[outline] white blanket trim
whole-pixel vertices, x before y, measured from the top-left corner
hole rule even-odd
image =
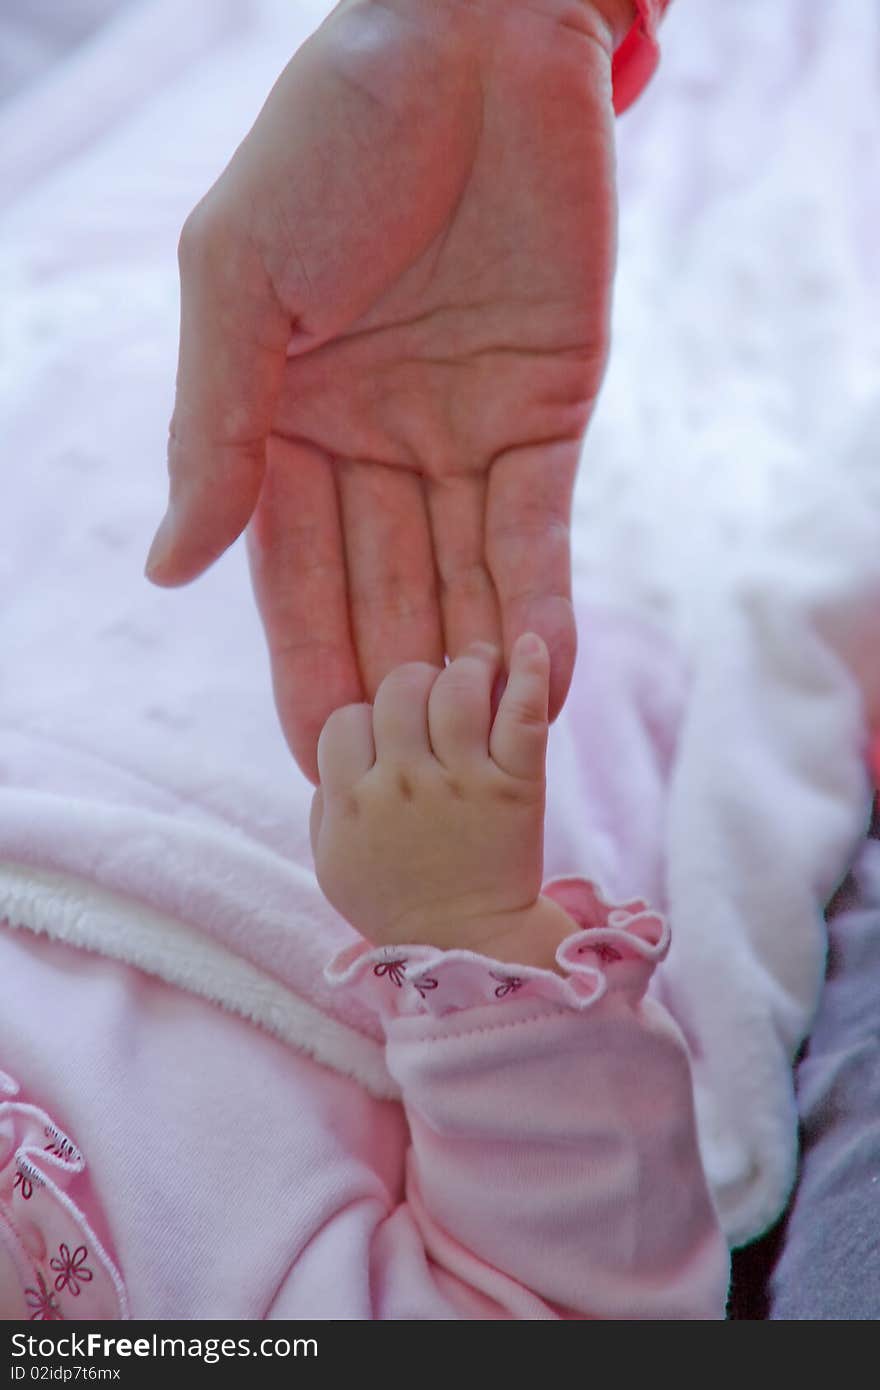
[[[70,875],[4,862],[0,864],[0,922],[123,962],[217,1004],[264,1029],[285,1044],[358,1081],[377,1099],[399,1099],[399,1088],[386,1069],[383,1045],[324,1013],[250,963],[196,931],[137,902]]]

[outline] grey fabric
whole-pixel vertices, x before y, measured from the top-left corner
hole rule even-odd
[[[775,1320],[872,1320],[880,1318],[880,840],[869,839],[829,915],[830,948],[826,983],[815,1026],[797,1072],[797,1092],[802,1131],[801,1177],[787,1220],[774,1243],[780,1252],[767,1284],[768,1318]]]

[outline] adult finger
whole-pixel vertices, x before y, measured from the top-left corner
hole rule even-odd
[[[445,655],[431,538],[421,477],[410,471],[377,463],[338,460],[336,466],[345,554],[351,627],[365,692],[371,699],[384,678],[395,668],[407,662],[427,662],[440,667]]]
[[[270,432],[291,333],[291,319],[278,300],[255,247],[237,228],[234,214],[224,210],[227,197],[215,188],[187,219],[180,241],[181,319],[176,395],[168,447],[169,501],[146,562],[148,578],[159,584],[172,586],[190,581],[216,560],[243,530],[256,504],[264,472],[266,439]]]
[[[501,612],[494,582],[486,563],[486,518],[487,478],[484,474],[425,480],[425,492],[432,534],[446,651],[454,658],[474,641],[502,645]]]
[[[317,756],[321,783],[325,796],[344,791],[368,772],[375,762],[375,749],[372,730],[372,708],[365,704],[356,704],[335,710],[328,719],[321,733],[318,743]]]
[[[492,759],[504,771],[517,778],[540,781],[544,775],[548,730],[548,697],[550,661],[546,645],[534,634],[525,634],[514,646],[508,680],[490,736],[489,749]]]
[[[344,549],[332,460],[317,448],[272,437],[268,443],[265,479],[247,534],[247,547],[253,588],[269,648],[275,703],[288,746],[305,776],[314,783],[318,777],[316,750],[320,732],[333,709],[365,700],[349,623]]]
[[[487,502],[486,541],[487,556],[501,604],[505,654],[509,660],[516,638],[531,631],[543,638],[550,655],[549,715],[552,722],[560,711],[569,689],[576,659],[577,639],[571,589],[570,525],[572,496],[579,457],[579,442],[567,439],[555,443],[517,449],[497,458],[491,469]]]

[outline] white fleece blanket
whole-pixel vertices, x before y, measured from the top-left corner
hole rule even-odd
[[[595,872],[622,894],[651,888],[669,907],[675,937],[662,985],[692,1047],[701,1145],[727,1233],[734,1244],[760,1233],[780,1212],[795,1173],[796,1129],[789,1064],[810,1025],[825,965],[822,907],[844,873],[866,824],[865,728],[880,715],[880,494],[878,466],[880,138],[875,69],[880,20],[873,0],[824,7],[795,0],[675,0],[663,33],[664,63],[651,89],[619,123],[621,226],[612,365],[586,445],[576,504],[575,571],[582,599],[646,614],[680,643],[692,666],[691,684],[638,695],[633,672],[616,695],[621,771],[639,778],[628,730],[667,700],[685,703],[662,819],[631,828],[643,882],[614,881],[622,856],[604,844],[596,817],[579,818],[578,785],[565,773],[577,731],[565,714],[552,734],[550,872]],[[303,991],[287,928],[296,903],[299,948],[315,924],[314,969],[349,929],[324,905],[308,867],[308,786],[292,766],[274,716],[267,661],[240,543],[193,587],[168,594],[149,587],[140,570],[165,498],[164,450],[177,349],[176,239],[185,214],[225,164],[289,55],[330,9],[326,0],[94,2],[96,29],[73,48],[50,42],[0,106],[0,453],[4,523],[0,565],[0,919],[119,956],[235,1009],[384,1095],[394,1095],[373,1020]]]

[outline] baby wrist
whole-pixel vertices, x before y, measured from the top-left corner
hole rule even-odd
[[[513,912],[494,914],[490,917],[474,919],[462,924],[461,929],[444,935],[446,939],[424,942],[442,949],[463,949],[506,963],[549,970],[564,976],[565,972],[556,963],[555,957],[559,944],[578,930],[577,924],[559,905],[548,898],[540,897],[530,906]]]

